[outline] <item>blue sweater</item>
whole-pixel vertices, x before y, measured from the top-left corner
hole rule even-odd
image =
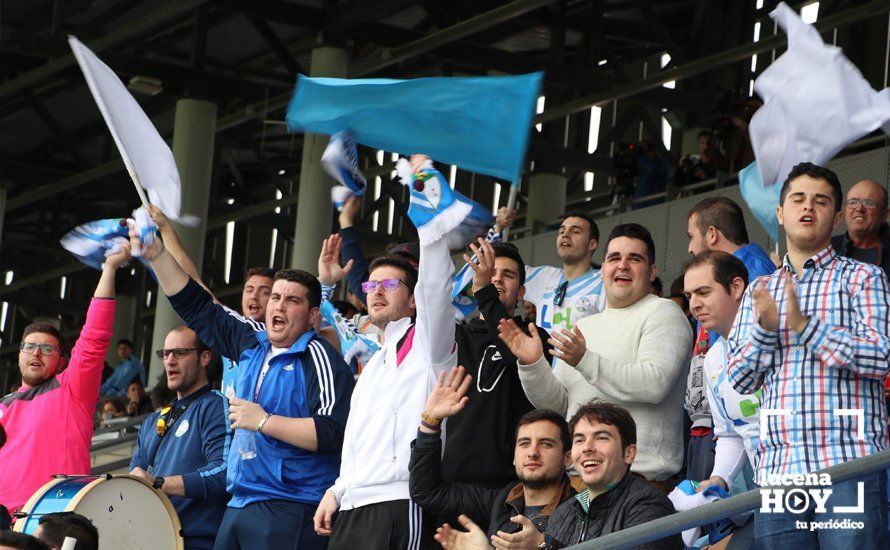
[[[179,516],[187,548],[211,549],[225,510],[227,496],[225,490],[227,438],[224,414],[224,398],[219,392],[211,391],[197,396],[193,394],[173,403],[172,408],[185,404],[185,409],[163,438],[157,435],[156,425],[161,412],[155,412],[146,419],[140,428],[136,450],[129,468],[139,467],[155,476],[168,477],[179,475],[183,477],[185,497],[169,497]]]
[[[105,397],[125,397],[127,386],[134,380],[138,378],[144,387],[146,387],[146,376],[145,369],[141,362],[134,356],[130,355],[119,364],[109,378],[101,385],[100,392],[100,396]]]
[[[317,452],[309,451],[255,432],[257,457],[243,461],[234,447],[229,450],[227,489],[233,496],[228,506],[240,508],[254,502],[281,499],[316,505],[339,475],[340,454],[354,381],[351,370],[334,348],[311,329],[300,337],[288,350],[273,357],[256,401],[270,414],[293,418],[312,418],[316,432]],[[258,331],[240,316],[230,314],[225,308],[213,302],[212,296],[191,279],[183,290],[169,299],[174,309],[211,349],[238,362],[236,392],[237,397],[253,401],[256,386],[265,358],[272,348],[265,330]]]

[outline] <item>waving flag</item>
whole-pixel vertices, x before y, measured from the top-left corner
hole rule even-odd
[[[333,135],[347,128],[357,142],[377,149],[404,154],[423,153],[437,161],[459,166],[463,169],[500,178],[517,184],[521,175],[542,75],[538,72],[521,76],[428,78],[408,80],[312,78],[300,75],[294,96],[287,110],[287,123],[291,131]]]
[[[843,54],[841,49],[824,43],[817,30],[801,20],[798,14],[784,3],[780,3],[770,15],[788,35],[788,50],[771,64],[756,80],[754,88],[765,103],[753,116],[748,128],[757,163],[762,189],[753,187],[757,182],[748,174],[749,193],[745,194],[746,201],[754,212],[774,210],[778,203],[778,191],[769,192],[770,187],[783,182],[794,165],[806,161],[824,165],[847,145],[880,127],[890,134],[890,88],[877,93],[859,71]],[[749,196],[762,203],[757,205],[751,203]]]
[[[75,37],[70,36],[69,43],[100,111],[106,123],[144,205],[149,201],[159,207],[169,218],[188,225],[196,225],[198,220],[193,216],[183,216],[180,211],[181,188],[179,175],[172,152],[142,109],[115,73]],[[148,198],[143,194],[142,187],[148,192]]]
[[[127,220],[115,219],[103,219],[85,223],[73,229],[63,236],[60,242],[61,246],[74,255],[77,260],[94,269],[101,270],[106,257],[112,254],[119,248],[129,243]],[[148,262],[141,258],[139,258],[153,276],[155,276]]]

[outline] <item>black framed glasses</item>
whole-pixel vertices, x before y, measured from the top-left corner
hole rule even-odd
[[[568,283],[568,281],[566,281],[559,285],[559,286],[554,297],[554,305],[558,307],[562,305],[566,295]]]
[[[162,360],[166,358],[171,353],[177,358],[183,358],[189,355],[189,353],[193,351],[197,351],[197,348],[175,348],[171,349],[160,349],[155,352],[157,358]]]
[[[369,294],[377,290],[378,286],[382,286],[385,292],[394,292],[398,287],[399,283],[407,285],[404,281],[397,279],[384,279],[380,281],[376,281],[370,280],[362,283],[361,286],[362,290],[365,294]]]
[[[21,342],[20,346],[20,350],[28,354],[34,354],[38,348],[43,356],[53,356],[59,351],[57,347],[51,344],[28,342]]]

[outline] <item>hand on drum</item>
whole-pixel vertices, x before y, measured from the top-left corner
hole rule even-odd
[[[130,471],[130,475],[136,476],[141,478],[146,481],[149,485],[153,484],[155,480],[155,476],[152,475],[141,468],[137,467]]]
[[[233,396],[229,401],[230,411],[229,418],[232,428],[238,428],[250,431],[257,431],[258,426],[264,417],[266,412],[259,404],[245,400]]]

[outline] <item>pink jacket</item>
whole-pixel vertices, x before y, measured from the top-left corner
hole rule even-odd
[[[93,298],[88,309],[86,321],[80,336],[72,350],[68,366],[53,378],[35,387],[25,386],[0,400],[0,422],[7,433],[8,441],[0,451],[0,502],[13,511],[21,508],[31,496],[55,474],[89,474],[91,467],[89,451],[93,432],[93,420],[98,398],[104,359],[112,337],[115,307],[114,299]]]

